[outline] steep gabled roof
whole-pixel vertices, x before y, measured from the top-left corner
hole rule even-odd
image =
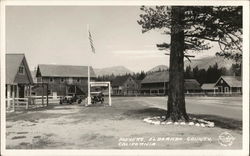
[[[112,84],[110,85],[115,86],[121,86],[126,82],[124,81],[128,80],[128,78],[132,76],[129,75],[125,75],[121,76],[117,76],[113,81],[112,79]]]
[[[55,65],[43,64],[39,64],[38,67],[37,72],[40,72],[41,76],[44,77],[88,77],[88,66],[81,66],[63,65]],[[90,67],[90,73],[91,77],[96,77],[95,73],[92,67]]]
[[[169,80],[169,72],[167,71],[163,71],[161,72],[156,72],[148,74],[141,82],[141,84],[146,83],[153,83],[168,82]]]
[[[242,81],[240,76],[221,76],[216,83],[216,85],[219,81],[219,80],[223,79],[230,87],[242,87]]]
[[[201,90],[201,89],[200,85],[198,81],[194,79],[185,79],[184,81],[184,85],[186,90]]]
[[[24,54],[6,54],[6,84],[11,84],[15,83],[14,81],[20,65],[21,65],[22,61],[24,63],[28,78],[29,78],[30,83],[33,83],[33,80],[30,72],[29,67]]]

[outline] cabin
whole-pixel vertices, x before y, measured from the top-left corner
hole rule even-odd
[[[169,72],[167,71],[157,71],[159,72],[154,72],[147,75],[141,82],[141,86],[140,91],[141,95],[168,95],[169,85]],[[202,90],[198,81],[194,79],[185,79],[184,81],[184,85],[185,89],[184,92],[187,93],[200,93]]]
[[[122,76],[117,76],[114,80],[113,79],[111,83],[112,89],[112,94],[115,95],[137,95],[139,91],[139,85],[136,80],[133,79],[132,76],[128,75],[124,75]]]
[[[221,93],[227,94],[238,93],[242,94],[242,81],[240,76],[221,76],[217,81],[215,84],[216,87],[218,87],[218,92]]]
[[[87,95],[88,85],[88,66],[82,66],[62,65],[61,65],[39,64],[36,71],[36,79],[37,83],[44,83],[48,84],[48,94],[54,96],[72,96],[83,95]],[[89,67],[90,71],[90,77],[91,81],[94,81],[96,77],[95,73],[92,67]],[[43,93],[43,88],[39,87],[35,89],[35,94],[38,95],[42,95]]]
[[[24,98],[31,95],[31,86],[33,83],[32,75],[31,74],[26,58],[24,54],[6,54],[6,97],[7,103],[8,105],[10,100],[7,99],[22,98]]]
[[[204,85],[203,83],[201,87],[203,91],[205,94],[216,94],[218,91],[218,87],[215,86],[215,83],[204,83]]]

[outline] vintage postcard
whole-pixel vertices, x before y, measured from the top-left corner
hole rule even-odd
[[[249,155],[249,30],[249,1],[134,1],[1,1],[1,155],[134,155]]]

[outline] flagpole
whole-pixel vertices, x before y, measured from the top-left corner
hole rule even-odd
[[[90,65],[88,65],[88,95],[87,99],[88,97],[87,101],[87,105],[90,105],[91,103],[90,90]]]
[[[91,103],[90,90],[90,64],[89,62],[88,69],[88,94],[87,101],[87,105],[90,105]],[[89,24],[87,24],[87,35],[89,32]],[[91,60],[90,59],[90,61],[91,61]]]

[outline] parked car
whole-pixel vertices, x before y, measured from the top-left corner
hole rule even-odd
[[[91,99],[91,103],[94,104],[98,103],[99,102],[103,103],[104,101],[104,94],[101,92],[94,92],[96,93],[92,93]]]
[[[73,102],[73,98],[70,96],[64,96],[66,97],[61,97],[60,100],[60,104],[72,104]]]
[[[77,95],[77,100],[76,100],[79,105],[82,101],[85,101],[83,100],[87,97],[84,95]]]

